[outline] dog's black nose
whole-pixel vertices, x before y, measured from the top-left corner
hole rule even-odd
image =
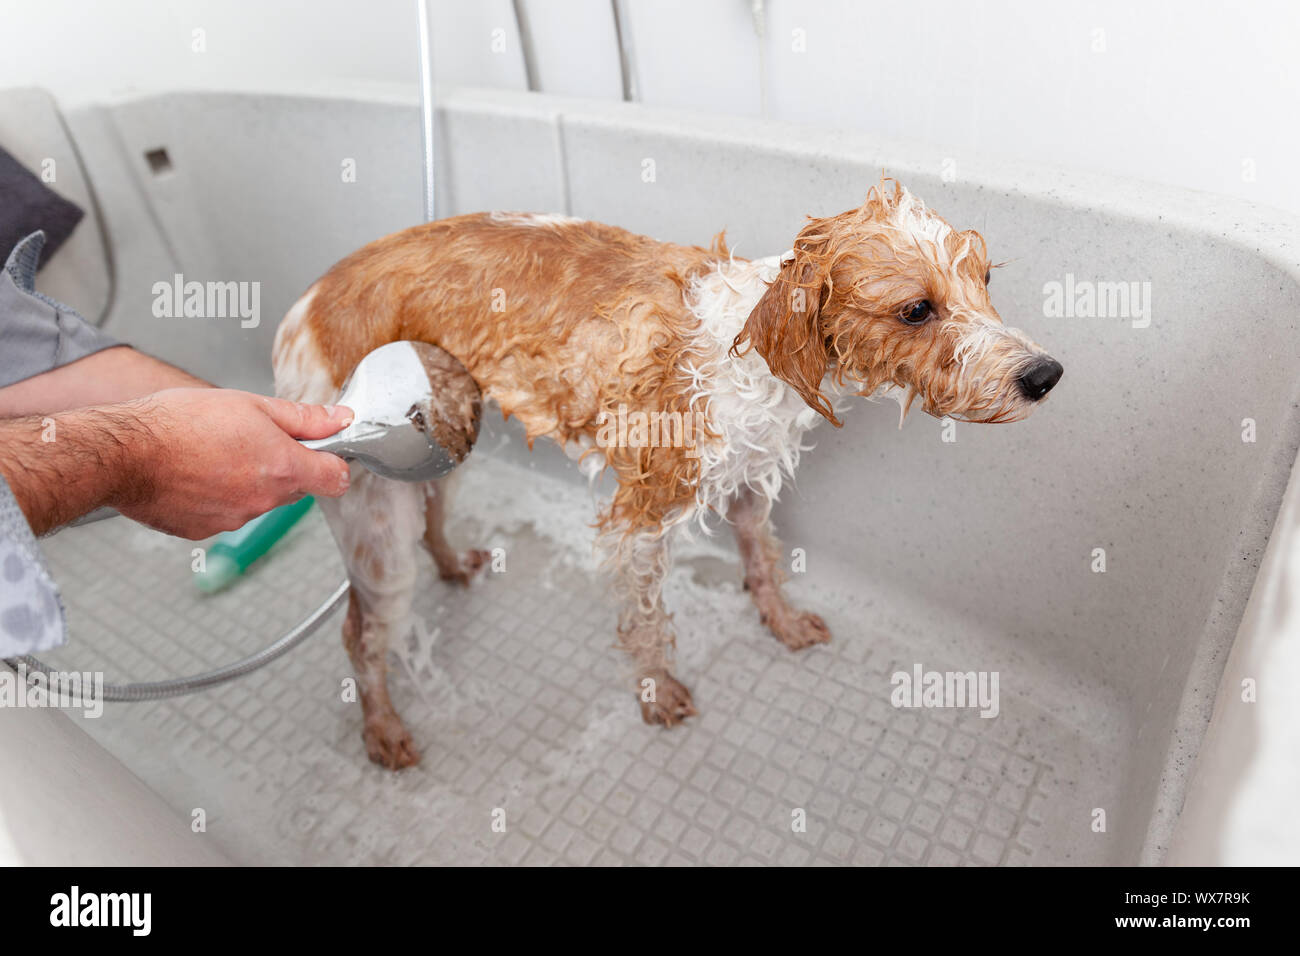
[[[1019,377],[1019,386],[1023,395],[1028,399],[1036,401],[1046,396],[1060,379],[1063,373],[1063,366],[1049,356],[1034,361]]]

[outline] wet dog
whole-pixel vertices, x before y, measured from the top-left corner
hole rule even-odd
[[[1004,326],[989,297],[990,258],[979,233],[955,229],[899,184],[882,179],[859,208],[807,222],[787,254],[749,261],[730,255],[720,235],[709,249],[661,242],[607,225],[560,216],[498,213],[467,215],[419,226],[376,241],[338,263],[293,306],[278,330],[273,357],[278,395],[299,401],[332,403],[352,368],[369,351],[395,339],[426,340],[455,356],[504,415],[518,417],[531,441],[544,436],[561,444],[588,470],[612,469],[619,487],[600,519],[621,598],[617,639],[634,661],[643,720],[670,726],[696,713],[689,690],[672,675],[673,630],[661,596],[674,529],[716,513],[732,523],[743,562],[746,586],[767,628],[793,651],[830,640],[822,618],[791,606],[781,591],[780,548],[768,522],[772,503],[798,464],[805,432],[824,419],[839,426],[839,397],[893,395],[902,406],[970,422],[1011,422],[1028,416],[1058,382],[1063,368],[1021,332]],[[395,770],[417,762],[419,753],[390,700],[386,685],[387,643],[408,628],[421,537],[444,579],[466,584],[487,559],[483,551],[456,552],[443,536],[448,487],[440,481],[418,486],[390,482],[354,467],[352,488],[342,499],[320,501],[348,568],[352,591],[343,635],[360,684],[366,746],[371,759]]]

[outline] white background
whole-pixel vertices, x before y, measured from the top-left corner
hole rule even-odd
[[[1300,212],[1300,33],[1300,0],[1250,0],[1241,3],[1161,0],[765,0],[761,38],[750,0],[618,0],[633,54],[631,79],[638,99],[647,103],[850,128],[939,145],[951,156],[960,177],[963,156],[1003,157],[1094,170],[1247,198]],[[416,94],[415,0],[0,0],[0,86],[40,85],[70,107],[145,91],[188,88]],[[624,95],[611,0],[519,0],[531,45],[532,84],[546,92],[609,98]],[[529,88],[512,0],[431,0],[439,83]],[[205,30],[206,52],[191,50],[194,29]]]

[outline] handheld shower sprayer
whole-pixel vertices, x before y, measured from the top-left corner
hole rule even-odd
[[[477,437],[481,412],[480,390],[459,361],[444,350],[423,342],[399,341],[383,345],[364,356],[345,383],[337,402],[353,410],[355,419],[347,428],[325,439],[301,441],[306,448],[330,452],[348,460],[354,460],[381,477],[403,481],[425,481],[447,475],[467,456]]]
[[[346,382],[337,401],[354,412],[353,423],[330,438],[300,442],[307,448],[329,452],[358,462],[381,477],[403,481],[425,481],[447,475],[466,457],[477,437],[481,408],[480,394],[476,384],[456,358],[441,349],[423,342],[399,341],[382,346],[364,356]],[[220,535],[207,550],[205,567],[194,575],[195,584],[204,592],[215,593],[231,585],[284,536],[311,506],[311,497],[254,518],[238,530]]]

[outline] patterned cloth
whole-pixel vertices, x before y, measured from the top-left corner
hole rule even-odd
[[[57,588],[46,567],[36,541],[6,482],[0,475],[0,660],[45,650],[65,643],[66,635],[64,613]]]
[[[34,290],[34,277],[46,236],[38,231],[19,242],[10,255],[0,276],[0,386],[11,384],[120,343],[88,323],[73,310]],[[65,616],[57,587],[49,573],[31,530],[5,479],[0,474],[0,659],[46,650],[66,642]]]

